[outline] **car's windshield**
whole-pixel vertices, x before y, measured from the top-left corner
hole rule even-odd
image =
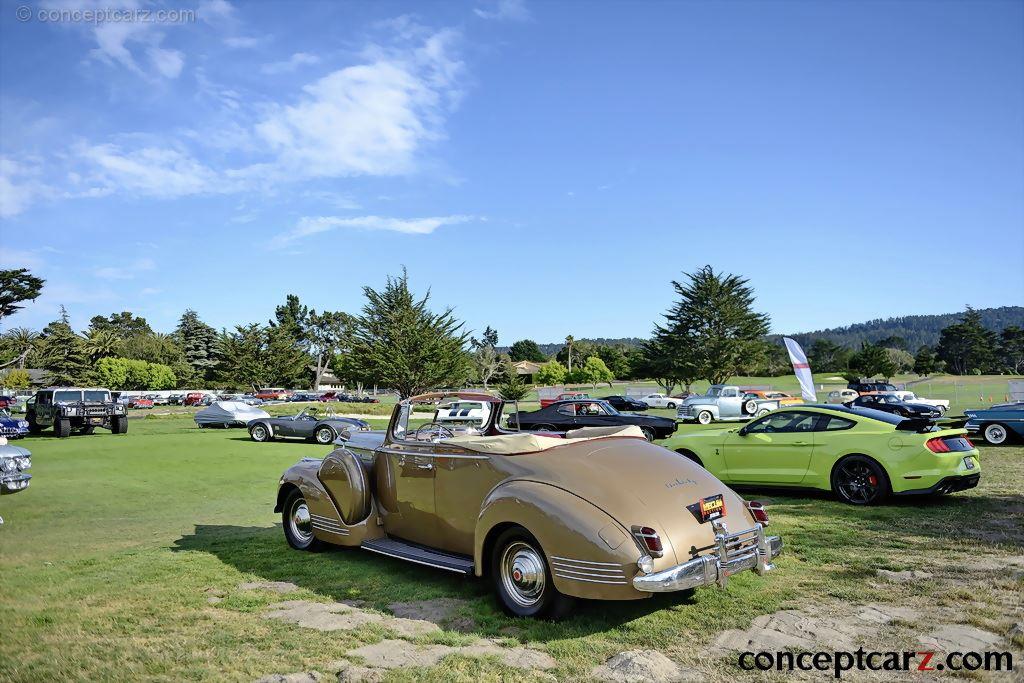
[[[53,400],[55,403],[68,402],[76,402],[82,400],[82,393],[79,391],[55,391]]]
[[[712,397],[718,397],[721,393],[722,390],[721,387],[715,387],[713,386],[708,389],[705,396]]]
[[[903,400],[910,401],[918,400],[917,399],[916,395],[912,392],[908,392],[903,395]]]

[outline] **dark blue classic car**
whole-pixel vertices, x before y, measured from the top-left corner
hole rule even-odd
[[[998,445],[1006,443],[1012,435],[1019,439],[1024,438],[1024,401],[1017,401],[1012,403],[1000,404],[984,409],[967,410],[963,412],[969,419],[965,426],[967,430],[975,434],[980,433],[989,444]]]
[[[29,433],[29,423],[24,419],[20,419],[11,415],[11,413],[7,410],[3,408],[0,412],[0,435],[9,439],[15,439],[23,437]]]

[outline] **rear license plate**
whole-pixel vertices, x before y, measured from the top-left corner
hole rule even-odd
[[[722,493],[708,498],[699,499],[699,510],[701,523],[720,518],[725,515],[725,507]]]

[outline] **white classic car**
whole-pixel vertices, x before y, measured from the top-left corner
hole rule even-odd
[[[461,400],[439,407],[435,413],[434,422],[441,423],[461,423],[479,426],[486,423],[490,415],[490,409],[487,403],[480,401],[469,401]]]
[[[854,390],[846,388],[829,392],[827,396],[827,403],[832,404],[844,404],[853,401],[859,397],[859,393]]]
[[[645,403],[651,408],[662,408],[675,409],[678,404],[683,400],[671,397],[667,397],[663,394],[655,393],[654,394],[650,394],[637,399]]]
[[[950,404],[951,403],[947,400],[922,398],[911,391],[903,390],[890,392],[905,402],[932,406],[938,408],[943,413],[948,411]]]

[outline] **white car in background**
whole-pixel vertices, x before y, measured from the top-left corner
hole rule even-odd
[[[678,399],[666,396],[662,394],[655,393],[636,399],[645,403],[651,408],[662,408],[675,409],[677,405],[681,403],[683,399]]]
[[[950,402],[946,400],[924,398],[916,395],[914,392],[905,390],[890,392],[905,402],[932,406],[938,408],[943,415],[949,410]]]
[[[488,404],[482,401],[471,401],[459,400],[438,408],[435,413],[434,422],[439,423],[448,423],[469,424],[479,426],[486,424],[489,416],[490,409]]]
[[[827,394],[827,403],[832,404],[844,404],[852,401],[858,398],[859,394],[857,391],[847,388],[831,391]]]

